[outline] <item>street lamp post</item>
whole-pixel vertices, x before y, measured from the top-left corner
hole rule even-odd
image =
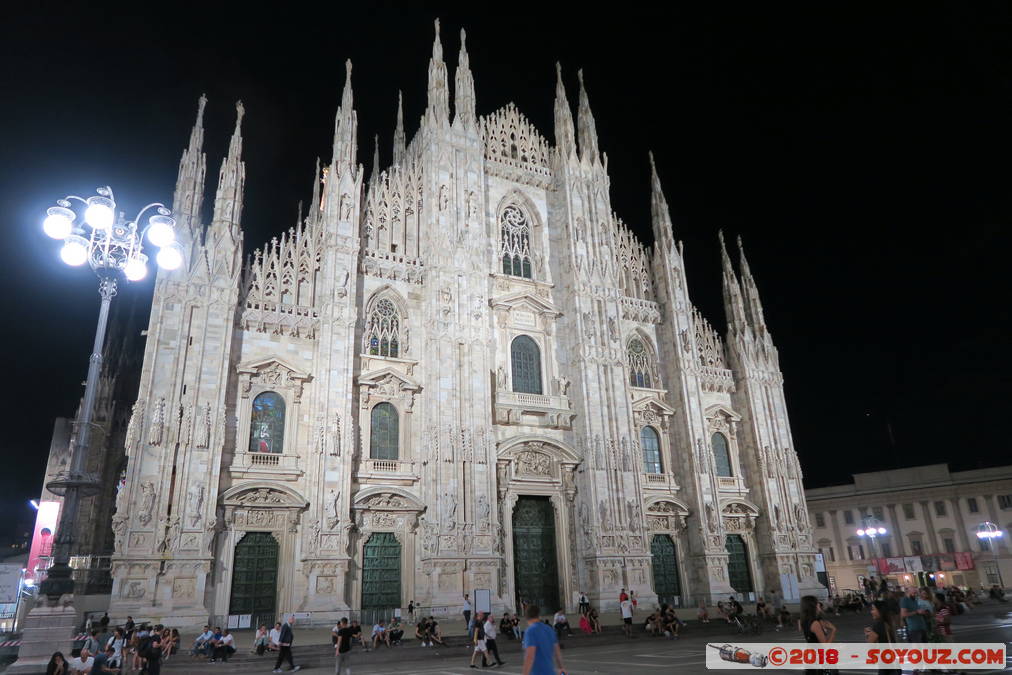
[[[73,543],[73,530],[80,498],[97,492],[100,488],[98,478],[83,471],[88,447],[95,399],[110,305],[121,277],[129,281],[139,281],[147,275],[148,256],[142,252],[144,239],[160,249],[156,257],[158,265],[167,269],[176,269],[182,262],[182,250],[175,238],[175,223],[170,210],[160,203],[153,203],[144,207],[132,221],[125,221],[121,213],[117,219],[115,198],[110,187],[96,188],[97,194],[86,199],[72,195],[57,201],[57,205],[48,209],[42,228],[48,236],[64,241],[60,256],[66,264],[73,266],[89,265],[98,277],[101,302],[92,353],[90,358],[83,401],[69,449],[70,460],[68,469],[59,473],[46,487],[55,494],[62,495],[64,499],[53,556],[55,560],[39,590],[53,602],[75,590],[69,561]],[[141,218],[151,210],[155,211],[143,225]],[[80,204],[81,215],[71,208]]]
[[[982,541],[988,541],[988,546],[991,550],[1000,588],[1004,591],[1004,585],[1001,574],[996,545],[998,540],[1002,538],[1004,533],[997,525],[990,521],[986,521],[979,524],[977,528],[976,535]]]
[[[862,519],[863,528],[856,531],[856,534],[860,537],[869,539],[870,543],[870,549],[872,553],[872,558],[876,557],[875,544],[877,538],[887,534],[887,530],[878,519],[872,516],[867,516]]]

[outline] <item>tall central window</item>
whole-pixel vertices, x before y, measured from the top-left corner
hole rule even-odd
[[[397,411],[392,404],[384,402],[378,404],[372,409],[371,418],[370,445],[370,458],[377,459],[395,460],[399,458],[399,420]]]
[[[732,473],[729,449],[726,437],[720,433],[714,433],[711,438],[712,449],[714,454],[715,466],[717,475],[723,477],[732,477]]]
[[[400,337],[401,325],[400,317],[396,307],[391,300],[384,298],[376,302],[369,314],[367,321],[367,328],[365,334],[365,348],[367,354],[397,358],[401,353],[401,341]]]
[[[285,400],[276,392],[269,391],[259,394],[253,401],[251,415],[249,452],[279,454],[283,452],[283,447],[285,424]]]
[[[540,361],[540,351],[534,340],[527,336],[521,335],[514,339],[511,349],[512,379],[513,391],[519,393],[542,394],[541,370]]]
[[[640,433],[640,441],[643,454],[644,472],[651,474],[662,474],[661,457],[659,439],[656,431],[651,426],[644,426]]]
[[[504,274],[532,279],[530,238],[531,230],[529,222],[525,214],[520,208],[511,205],[505,208],[500,216],[502,269]]]

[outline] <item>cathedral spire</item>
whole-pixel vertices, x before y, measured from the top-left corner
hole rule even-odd
[[[354,171],[357,164],[357,117],[353,105],[353,98],[351,78],[352,64],[350,58],[346,63],[346,80],[343,89],[341,103],[336,114],[332,161],[335,177],[347,172]]]
[[[574,127],[572,112],[570,108],[562,78],[562,71],[561,64],[556,62],[557,76],[555,104],[555,139],[557,147],[564,158],[568,158],[574,155],[576,150]]]
[[[321,181],[321,175],[320,158],[317,156],[314,172],[314,178],[312,195],[309,207],[308,218],[311,223],[316,223],[319,219],[321,208],[321,197],[320,193]]]
[[[435,29],[435,35],[432,53],[428,70],[428,100],[427,117],[431,123],[442,125],[449,122],[449,107],[447,70],[443,59],[442,46],[440,40],[440,27],[439,18],[434,21]]]
[[[466,32],[461,28],[461,41],[457,67],[455,75],[454,108],[455,114],[455,121],[460,121],[466,130],[473,130],[475,126],[475,93],[473,76],[469,67],[469,60],[466,48]]]
[[[206,174],[206,157],[203,151],[203,139],[204,135],[203,116],[207,100],[204,94],[198,99],[198,109],[195,123],[191,131],[188,147],[183,152],[180,160],[173,202],[173,212],[182,230],[187,230],[192,238],[197,238],[194,231],[199,225],[201,207],[203,199]]]
[[[599,155],[598,140],[595,121],[589,103],[589,99],[585,88],[581,68],[578,72],[580,90],[579,96],[578,125],[580,155],[581,159],[593,163],[599,162]]]
[[[380,169],[379,144],[379,134],[377,133],[374,137],[374,150],[370,178],[370,183],[375,183],[379,177]]]
[[[745,305],[750,323],[754,331],[758,333],[767,333],[763,310],[757,286],[751,273],[740,236],[737,236],[737,244],[739,249],[741,274]]]
[[[726,249],[722,229],[718,234],[720,243],[723,275],[723,290],[725,313],[729,334],[733,332],[739,332],[747,328],[747,324],[741,289]]]
[[[244,113],[243,103],[239,101],[236,105],[237,115],[235,129],[230,141],[228,153],[221,166],[212,219],[212,229],[219,230],[226,228],[230,231],[238,228],[241,221],[245,175],[244,163],[241,158],[242,150],[241,126]]]
[[[405,153],[406,142],[403,118],[403,110],[402,93],[398,90],[398,105],[396,126],[393,137],[393,165],[400,165],[403,161]]]
[[[654,240],[665,250],[673,250],[673,227],[668,206],[656,168],[652,150],[649,155],[651,171],[651,207],[652,225]]]

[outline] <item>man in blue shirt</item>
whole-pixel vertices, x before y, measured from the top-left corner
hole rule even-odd
[[[525,616],[528,621],[528,629],[524,634],[522,644],[524,651],[523,675],[555,675],[563,670],[564,666],[555,632],[551,627],[540,620],[540,608],[535,605],[531,605],[526,608]],[[553,664],[553,661],[558,667],[558,671]]]
[[[927,622],[925,612],[918,602],[918,590],[916,586],[907,587],[907,595],[900,601],[901,615],[905,622],[908,642],[913,643],[923,643],[927,641]]]

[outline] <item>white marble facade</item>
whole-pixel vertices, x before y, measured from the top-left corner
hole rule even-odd
[[[650,538],[666,534],[674,540],[683,603],[730,594],[726,536],[739,535],[746,545],[753,586],[758,592],[779,587],[791,574],[803,591],[815,588],[813,544],[775,349],[743,254],[738,274],[724,252],[724,285],[729,333],[722,338],[693,307],[657,171],[652,180],[653,248],[643,246],[611,210],[606,156],[599,152],[594,121],[581,77],[576,124],[559,71],[553,145],[511,104],[485,117],[476,117],[473,81],[462,40],[451,92],[437,27],[428,74],[428,107],[410,144],[398,111],[392,166],[365,179],[358,157],[350,66],[336,122],[332,161],[316,175],[309,215],[245,260],[243,253],[242,106],[220,174],[209,225],[201,221],[205,176],[201,112],[181,161],[174,206],[188,254],[184,267],[157,279],[139,395],[128,432],[128,478],[112,522],[116,538],[111,616],[153,616],[181,626],[228,614],[235,546],[247,532],[271,532],[279,545],[276,611],[305,611],[322,620],[362,606],[363,547],[374,533],[393,532],[401,551],[400,600],[457,610],[462,593],[488,587],[496,607],[515,608],[513,507],[524,495],[548,496],[554,515],[559,599],[571,609],[581,588],[603,608],[614,607],[620,587],[635,588],[644,604],[655,598]],[[265,429],[252,412],[265,391],[284,402],[284,428]],[[653,432],[659,452],[640,442]],[[373,434],[372,417],[385,419]]]

